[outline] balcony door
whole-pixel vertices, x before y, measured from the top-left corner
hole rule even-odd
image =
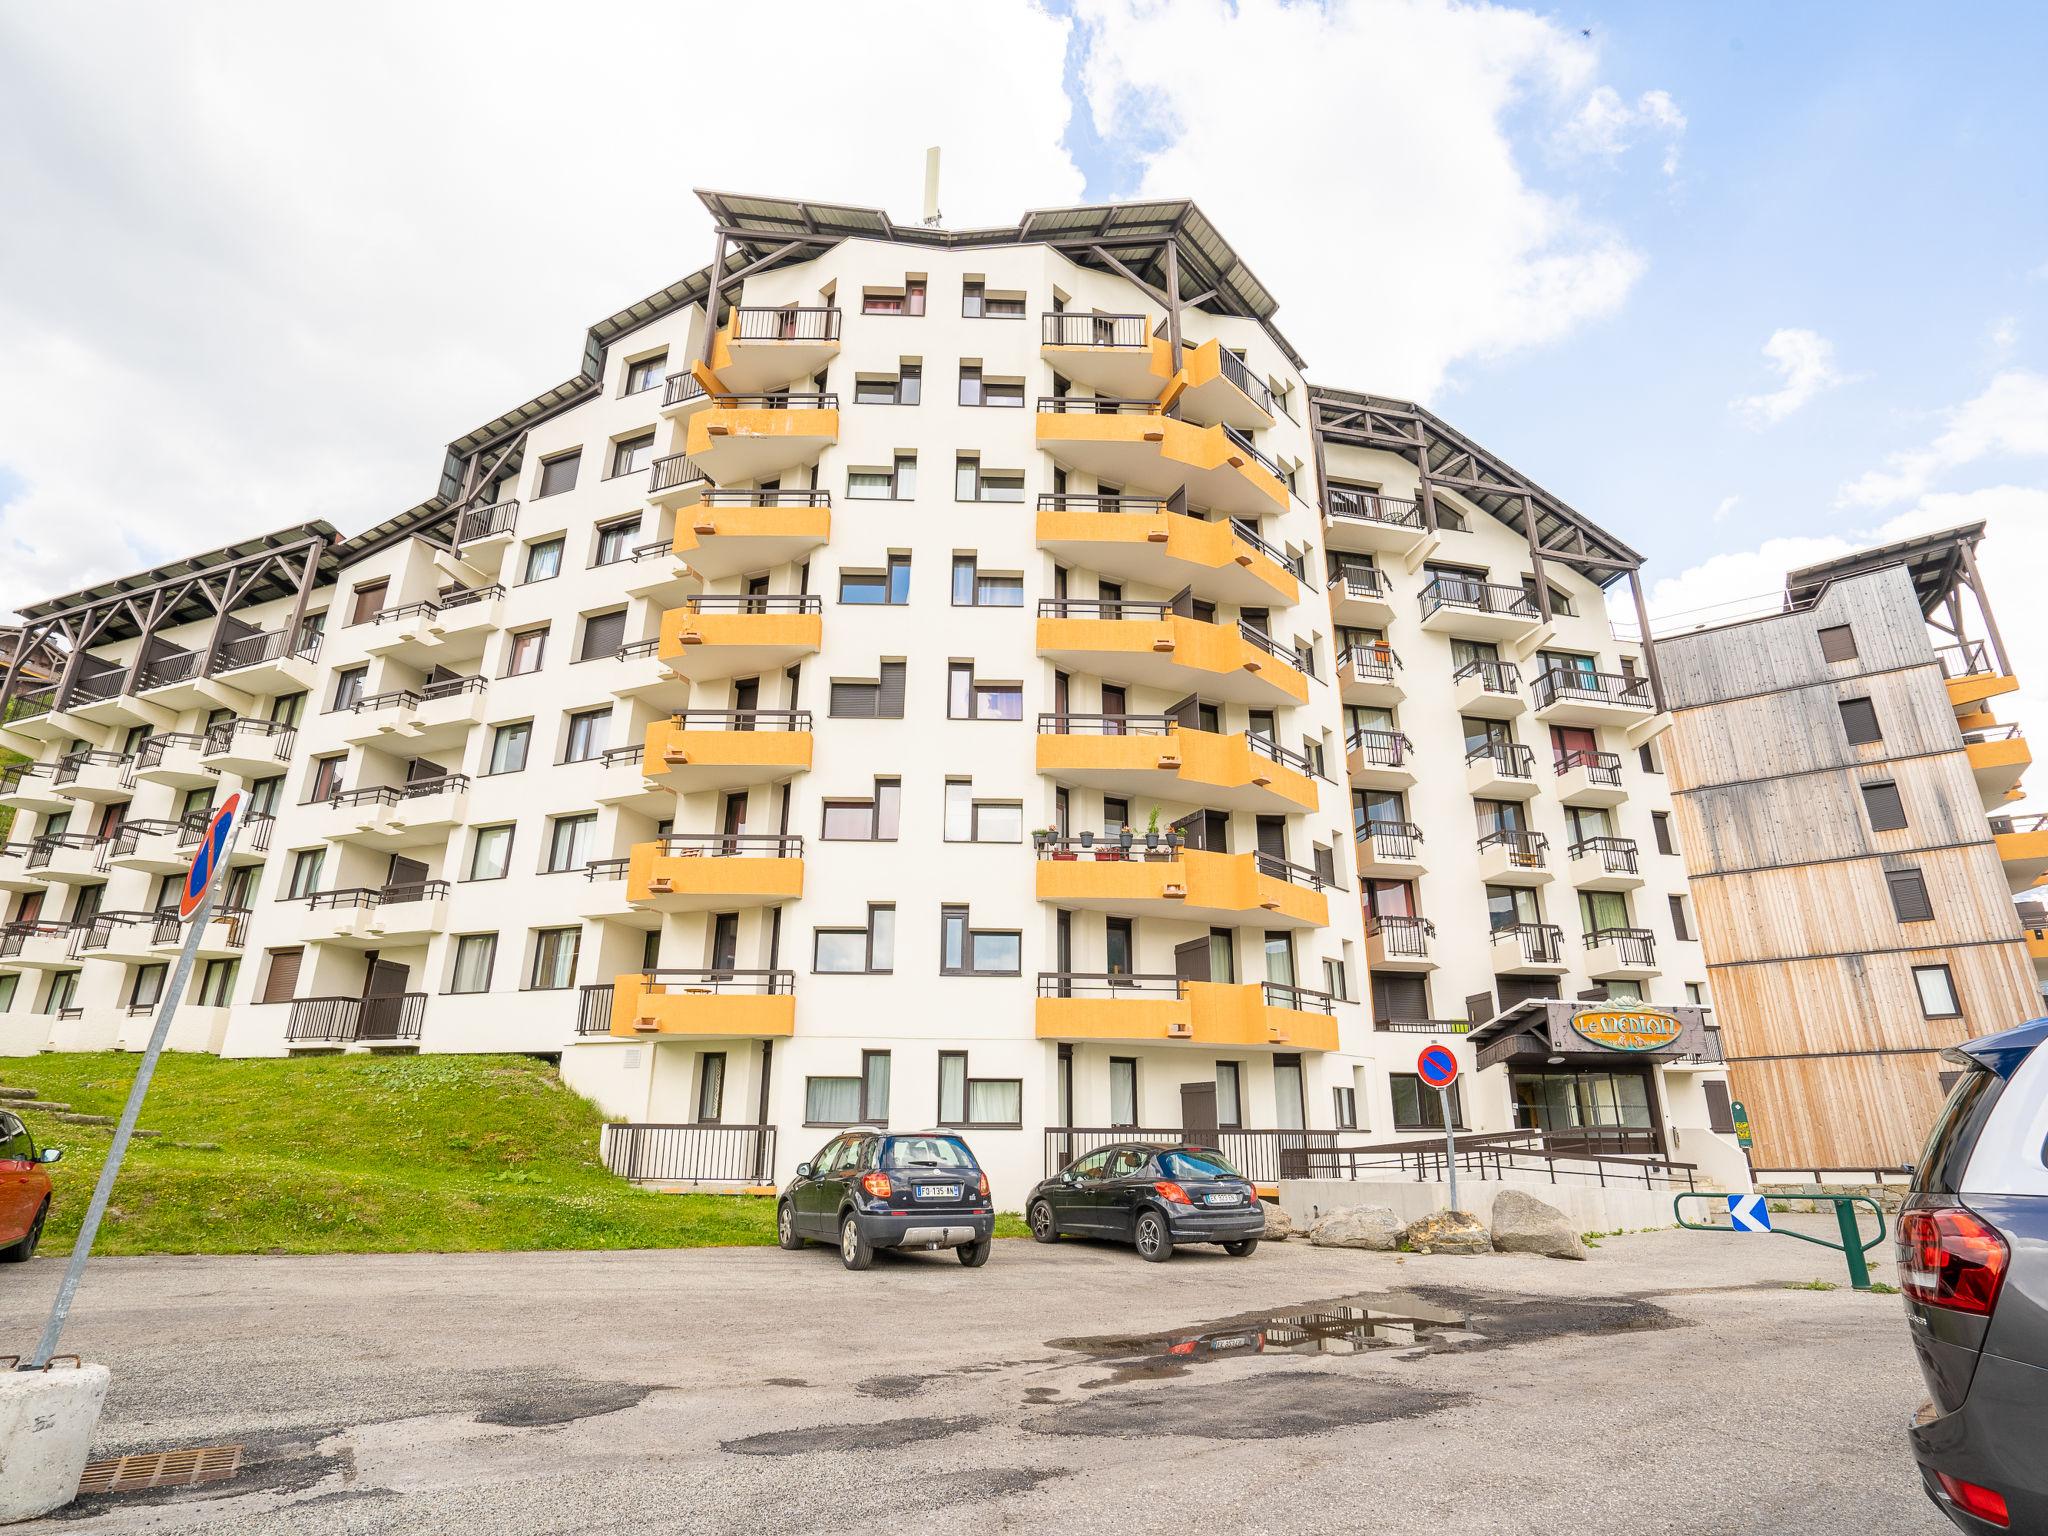
[[[759,679],[749,678],[735,681],[733,693],[733,708],[739,718],[732,723],[735,730],[754,730],[754,722],[750,717],[759,707]]]
[[[357,1038],[363,1040],[394,1040],[398,1038],[404,1005],[404,996],[409,978],[409,968],[405,965],[380,959],[372,955],[367,965],[364,994],[361,1001]]]
[[[745,793],[729,793],[723,797],[720,824],[720,832],[727,841],[722,851],[728,855],[736,855],[740,849],[736,839],[743,833],[746,819],[747,797]]]
[[[1211,980],[1211,958],[1212,940],[1205,937],[1176,945],[1174,952],[1176,977],[1181,982],[1207,982]]]
[[[385,889],[386,899],[397,900],[418,899],[423,893],[423,886],[429,874],[428,865],[419,860],[394,853],[391,858]]]
[[[1195,812],[1172,824],[1174,830],[1183,834],[1188,847],[1217,852],[1227,852],[1229,819],[1225,813],[1213,810]]]
[[[738,912],[714,914],[711,944],[711,968],[715,974],[715,979],[729,979],[736,965],[739,922]]]

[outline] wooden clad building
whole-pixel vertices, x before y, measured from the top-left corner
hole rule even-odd
[[[1782,612],[1657,639],[1655,646],[1675,724],[1665,741],[1677,843],[1684,856],[1732,1088],[1752,1121],[1758,1170],[1872,1170],[1910,1163],[1945,1095],[1941,1049],[2041,1013],[2038,983],[2012,899],[2048,865],[2048,834],[1990,814],[2018,796],[2026,744],[1991,714],[1990,701],[2018,688],[1976,576],[1980,524],[1861,553],[1791,574]]]

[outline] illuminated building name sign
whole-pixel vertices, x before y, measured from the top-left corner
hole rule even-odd
[[[1646,1052],[1668,1047],[1678,1039],[1682,1029],[1681,1019],[1670,1013],[1658,1010],[1606,1008],[1584,1011],[1573,1016],[1570,1022],[1573,1031],[1591,1044],[1609,1050],[1627,1052]]]

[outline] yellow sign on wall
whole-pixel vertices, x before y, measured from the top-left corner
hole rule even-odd
[[[1664,1048],[1676,1041],[1683,1026],[1677,1016],[1660,1010],[1605,1008],[1584,1011],[1572,1016],[1571,1028],[1589,1042],[1604,1049],[1627,1052],[1644,1052]]]

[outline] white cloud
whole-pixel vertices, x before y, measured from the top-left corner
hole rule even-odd
[[[1316,378],[1407,396],[1429,397],[1458,360],[1493,357],[1553,340],[1618,309],[1645,266],[1635,247],[1526,180],[1507,123],[1534,110],[1563,122],[1594,87],[1595,53],[1576,33],[1529,12],[1432,0],[1335,0],[1323,6],[1252,0],[1076,0],[1091,43],[1082,81],[1096,129],[1104,138],[1140,146],[1142,194],[1194,195],[1260,277],[1286,303],[1278,322],[1308,344]]]
[[[1994,349],[2000,352],[2010,351],[2017,343],[2019,336],[2018,318],[2010,314],[1998,318],[1993,324],[1989,334],[1989,338]]]
[[[1011,221],[1025,208],[1079,201],[1084,180],[1061,146],[1070,106],[1059,90],[1069,24],[1022,0],[960,9],[942,0],[895,0],[884,10],[809,0],[709,12],[647,1],[574,13],[526,0],[477,11],[372,0],[337,13],[287,5],[93,3],[0,8],[0,482],[25,485],[0,511],[0,610],[181,553],[319,516],[353,532],[418,501],[434,487],[441,444],[573,373],[588,323],[706,264],[713,237],[693,185],[863,202],[916,216],[926,144],[945,146],[943,202],[950,225]],[[773,76],[783,105],[736,98]],[[1001,67],[959,68],[963,52]]]
[[[2016,368],[1997,374],[1981,394],[1946,413],[1947,428],[1925,447],[1889,454],[1882,468],[1870,471],[1842,487],[1836,505],[1875,508],[1892,505],[1925,493],[1942,474],[1992,455],[2048,457],[2048,376]]]
[[[1966,492],[1925,494],[1913,507],[1873,527],[1836,534],[1769,539],[1754,550],[1718,554],[1673,576],[1655,581],[1645,597],[1658,633],[1774,611],[1788,571],[1872,546],[1981,521],[1987,525],[1978,559],[2021,692],[1991,702],[2000,718],[2019,722],[2025,734],[2038,744],[2048,742],[2048,627],[2030,621],[2048,584],[2048,487],[1997,485]]]
[[[1677,175],[1680,141],[1687,126],[1687,118],[1667,91],[1647,90],[1631,105],[1612,86],[1600,85],[1589,92],[1578,111],[1561,128],[1556,137],[1558,147],[1567,154],[1616,160],[1631,147],[1639,134],[1646,131],[1665,140],[1660,169],[1667,178]]]
[[[1810,329],[1782,328],[1773,332],[1761,351],[1781,381],[1775,391],[1741,397],[1731,402],[1731,407],[1757,430],[1780,423],[1809,403],[1817,395],[1846,381],[1835,365],[1833,343]]]
[[[1722,498],[1715,508],[1711,520],[1716,523],[1724,521],[1735,509],[1740,503],[1742,499],[1741,495],[1729,495]]]

